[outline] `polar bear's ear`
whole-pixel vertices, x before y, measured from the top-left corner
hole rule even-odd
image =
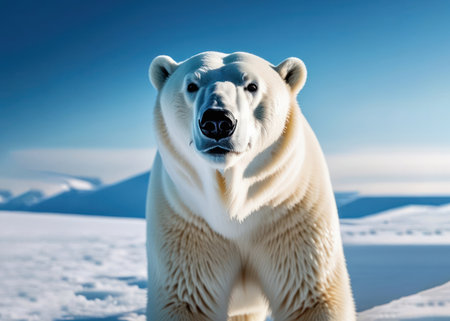
[[[153,85],[157,90],[161,90],[164,84],[170,75],[174,72],[178,65],[171,57],[163,55],[155,57],[150,65],[149,72],[149,76],[150,80]]]
[[[288,58],[275,67],[275,69],[279,74],[284,81],[288,84],[291,89],[292,93],[297,94],[303,87],[306,81],[307,73],[306,67],[302,60],[292,57],[293,58]]]

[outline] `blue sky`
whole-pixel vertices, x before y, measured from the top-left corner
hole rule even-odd
[[[296,56],[304,60],[308,69],[308,80],[299,97],[302,108],[314,129],[326,153],[378,148],[450,150],[450,18],[450,1],[391,1],[174,1],[168,2],[130,1],[11,1],[0,5],[1,42],[0,125],[0,160],[16,150],[39,149],[105,149],[149,148],[154,144],[150,134],[151,109],[155,99],[155,90],[148,84],[147,71],[151,59],[160,54],[167,54],[179,61],[199,52],[209,50],[228,52],[246,51],[259,55],[275,64],[290,56]]]

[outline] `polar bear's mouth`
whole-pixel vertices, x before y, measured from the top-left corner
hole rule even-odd
[[[206,153],[210,154],[219,155],[224,155],[228,153],[232,152],[234,151],[217,146],[207,150]]]
[[[241,153],[234,150],[221,146],[215,146],[203,150],[203,153],[214,156],[223,156],[227,154],[239,154]]]
[[[229,140],[218,143],[207,141],[200,140],[200,142],[195,141],[195,146],[196,151],[208,159],[217,162],[221,162],[225,160],[230,157],[238,156],[245,152],[235,148],[235,147]]]

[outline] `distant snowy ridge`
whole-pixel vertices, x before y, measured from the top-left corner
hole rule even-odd
[[[363,217],[396,208],[412,205],[435,206],[450,204],[450,195],[431,196],[432,195],[409,195],[411,196],[403,195],[387,195],[371,196],[360,194],[356,198],[349,202],[339,204],[339,199],[336,198],[339,210],[339,216],[342,218],[354,218]],[[450,194],[450,188],[448,193]]]
[[[413,320],[417,321],[424,320],[445,320],[450,320],[450,282],[443,285],[409,296],[398,299],[386,304],[372,308],[363,312],[358,315],[358,321],[392,321]]]
[[[6,190],[0,190],[0,205],[7,202],[11,199],[12,195],[12,193],[10,191]]]
[[[43,183],[38,188],[34,187],[18,195],[13,196],[11,193],[7,194],[6,192],[0,193],[0,210],[15,210],[19,211],[28,210],[34,206],[44,201],[70,191],[79,191],[83,192],[96,190],[102,186],[101,182],[98,178],[80,177],[58,173],[44,172],[39,174],[42,176]],[[10,196],[7,198],[3,197],[4,201],[2,203],[2,196]],[[51,184],[51,188],[47,187]]]
[[[145,206],[148,182],[150,175],[149,171],[119,182],[115,184],[102,186],[93,190],[86,190],[72,189],[48,199],[42,201],[28,208],[27,211],[40,212],[45,212],[92,215],[105,216],[136,217],[145,218]]]
[[[441,244],[450,245],[450,205],[436,206],[408,206],[357,219],[341,219],[341,231],[343,240],[345,244],[366,245],[399,244]]]
[[[71,176],[67,176],[63,178],[64,182],[65,187],[66,185],[66,190],[72,189],[81,190],[94,190],[98,188],[102,185],[100,180],[98,179],[86,178]]]
[[[39,190],[36,190],[32,189],[15,197],[10,198],[4,205],[4,208],[8,209],[17,208],[25,208],[33,205],[36,204],[45,198],[45,196],[43,192]]]
[[[335,200],[338,207],[340,207],[344,205],[352,202],[358,198],[359,196],[358,192],[341,192],[337,191],[333,194],[335,195]]]

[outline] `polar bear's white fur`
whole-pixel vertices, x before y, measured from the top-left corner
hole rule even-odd
[[[327,168],[320,146],[297,104],[296,97],[306,81],[306,68],[301,60],[290,57],[276,67],[256,56],[246,53],[226,54],[206,51],[178,64],[167,55],[154,58],[149,71],[150,80],[159,92],[153,116],[158,149],[151,176],[147,207],[148,295],[147,319],[157,321],[249,320],[263,321],[270,312],[275,321],[288,320],[355,320],[354,305],[340,237],[338,217]],[[210,139],[201,133],[199,121],[209,107],[229,111],[237,121],[231,137],[219,140]]]

